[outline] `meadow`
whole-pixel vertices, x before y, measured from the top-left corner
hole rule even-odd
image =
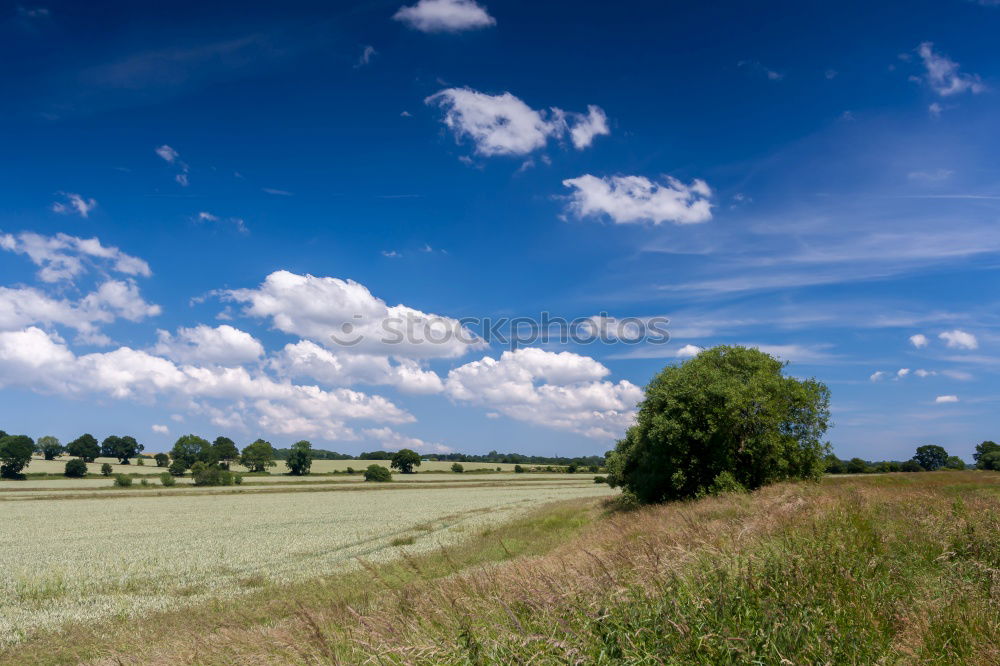
[[[13,645],[38,631],[115,618],[135,620],[150,613],[240,595],[259,588],[349,571],[361,562],[373,563],[445,546],[488,526],[503,522],[541,504],[569,498],[603,496],[612,491],[584,476],[555,478],[518,474],[518,480],[479,482],[498,475],[429,474],[430,483],[363,484],[357,476],[336,484],[310,483],[206,489],[188,488],[145,490],[113,489],[108,479],[52,480],[1,483],[0,503],[3,519],[0,532],[0,645]],[[93,489],[98,482],[105,491],[79,492]],[[535,480],[515,482],[529,476]]]

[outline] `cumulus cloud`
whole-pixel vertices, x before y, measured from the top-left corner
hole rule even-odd
[[[573,145],[578,149],[589,147],[596,136],[609,134],[606,115],[599,107],[590,104],[587,115],[565,111],[554,107],[548,110],[534,110],[519,98],[508,92],[497,95],[491,95],[466,88],[448,88],[426,98],[425,103],[438,106],[445,111],[443,122],[455,135],[458,140],[468,138],[474,143],[476,153],[485,157],[500,156],[523,156],[545,147],[550,139],[560,139],[568,132]]]
[[[691,358],[697,356],[702,351],[701,347],[691,344],[686,344],[677,351],[675,355],[678,358]]]
[[[249,421],[267,432],[283,435],[316,437],[331,440],[356,438],[356,433],[347,425],[347,421],[362,420],[384,423],[406,423],[414,420],[411,415],[384,398],[346,389],[324,390],[314,385],[299,385],[273,379],[262,373],[253,373],[242,367],[179,365],[168,359],[125,346],[109,352],[77,356],[58,338],[35,326],[17,331],[0,332],[0,388],[18,386],[43,393],[71,396],[102,394],[115,398],[152,403],[162,399],[172,400],[188,409],[205,413],[218,425],[230,425]]]
[[[896,372],[897,379],[901,379],[905,377],[911,373],[909,372],[911,372],[909,368],[901,368]]]
[[[52,211],[61,214],[76,214],[83,218],[87,218],[92,210],[97,207],[97,201],[92,198],[87,199],[78,194],[74,193],[62,192],[61,194],[65,200],[54,202],[51,207]]]
[[[869,377],[870,381],[875,382],[881,381],[887,374],[883,371],[876,371]]]
[[[926,335],[922,334],[916,334],[909,337],[909,341],[914,347],[919,349],[928,346],[929,340]]]
[[[934,92],[943,97],[969,92],[977,94],[987,90],[978,75],[960,72],[959,64],[945,56],[933,50],[933,42],[923,42],[918,48],[918,52],[923,62],[926,72],[925,80]]]
[[[534,348],[523,348],[515,351],[504,352],[499,360],[489,357],[460,366],[449,373],[445,385],[447,394],[457,401],[484,406],[514,419],[539,425],[578,433],[588,437],[607,440],[619,437],[634,420],[635,406],[642,398],[641,388],[623,380],[616,384],[603,379],[611,372],[594,359],[569,352],[554,353]]]
[[[449,453],[454,449],[439,443],[429,442],[418,438],[406,436],[387,427],[362,430],[365,436],[379,442],[382,448],[393,451],[406,448],[422,452]]]
[[[393,360],[386,356],[371,354],[335,353],[308,340],[289,344],[271,359],[271,365],[279,375],[296,378],[308,377],[324,385],[352,385],[358,383],[377,385],[392,385],[404,392],[423,394],[440,393],[444,388],[440,377],[432,371],[423,369],[415,360],[405,358]]]
[[[947,348],[973,350],[978,348],[978,340],[973,334],[957,329],[944,332],[937,337],[945,341]]]
[[[955,395],[942,395],[936,397],[935,402],[939,404],[946,403],[955,403],[959,402],[959,398]]]
[[[148,277],[152,274],[148,264],[143,260],[120,251],[117,247],[105,246],[96,238],[85,239],[61,233],[51,237],[29,232],[24,232],[15,236],[10,234],[0,234],[0,249],[27,256],[40,270],[37,276],[44,282],[55,282],[72,279],[83,273],[91,266],[96,266],[126,275]]]
[[[496,21],[485,9],[473,0],[419,0],[416,5],[401,7],[393,16],[394,20],[402,22],[417,30],[428,33],[441,32],[456,32],[486,28],[495,25]]]
[[[269,319],[275,328],[347,353],[369,353],[402,358],[456,358],[470,350],[484,348],[484,342],[454,319],[427,313],[401,305],[389,306],[382,300],[373,296],[365,286],[351,280],[297,274],[286,271],[277,271],[270,274],[258,288],[233,290],[221,293],[224,298],[246,304],[243,315]]]
[[[158,341],[153,350],[157,354],[184,363],[203,363],[225,365],[236,365],[255,362],[264,355],[263,345],[249,333],[228,325],[221,325],[214,328],[203,324],[190,328],[179,328],[175,336],[164,330],[158,330]]]
[[[151,426],[152,431],[159,434],[168,434],[169,430],[168,426],[160,424],[155,424]]]
[[[576,178],[564,180],[562,185],[574,189],[568,207],[569,211],[579,217],[598,216],[606,215],[618,224],[641,222],[687,224],[704,222],[712,218],[710,198],[713,192],[703,180],[695,179],[689,186],[670,176],[661,184],[641,176],[615,176],[600,178],[587,174]]]

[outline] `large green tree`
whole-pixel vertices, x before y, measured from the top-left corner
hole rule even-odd
[[[81,458],[86,462],[94,462],[96,458],[100,455],[101,448],[96,438],[88,433],[79,437],[68,444],[66,448],[69,455]]]
[[[172,461],[171,468],[171,473],[178,477],[193,466],[195,462],[211,462],[205,459],[214,458],[211,444],[206,440],[194,434],[189,434],[180,437],[175,443],[170,453]]]
[[[924,445],[917,448],[913,459],[926,470],[931,471],[939,469],[947,464],[949,456],[946,450],[942,447],[938,445]]]
[[[737,346],[719,346],[704,351],[680,365],[665,367],[648,385],[635,422],[608,458],[609,484],[622,487],[641,502],[658,502],[694,497],[721,489],[740,487],[751,489],[785,479],[816,479],[822,475],[829,446],[822,441],[829,422],[829,389],[814,379],[801,380],[783,375],[784,363],[756,349]]]
[[[130,436],[115,436],[113,435],[108,437],[102,442],[101,449],[102,456],[115,458],[119,460],[120,464],[126,465],[130,463],[130,459],[135,457],[144,450],[144,446],[138,443],[134,437]]]
[[[310,442],[303,440],[292,445],[290,452],[286,460],[286,465],[291,475],[307,475],[310,471],[313,458],[312,446]]]
[[[36,448],[38,452],[42,454],[45,460],[53,460],[64,452],[65,450],[57,438],[53,436],[42,436],[36,442]]]
[[[977,468],[982,469],[991,469],[993,468],[984,465],[984,457],[993,452],[1000,451],[1000,445],[990,440],[986,440],[977,445],[974,452],[973,457]]]
[[[398,469],[401,473],[408,474],[414,473],[414,467],[420,466],[421,462],[420,455],[411,449],[404,448],[398,451],[392,456],[390,466],[394,469]]]
[[[23,435],[6,435],[0,441],[0,478],[13,479],[23,479],[22,470],[29,465],[35,449],[34,441],[30,437]]]
[[[219,436],[214,440],[213,445],[214,454],[218,462],[222,463],[227,467],[239,459],[240,453],[234,441],[227,437]]]
[[[248,468],[252,472],[263,472],[268,468],[277,465],[274,461],[275,455],[275,450],[270,443],[262,439],[258,439],[244,449],[240,460],[241,464]]]

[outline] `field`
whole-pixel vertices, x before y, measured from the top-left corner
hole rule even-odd
[[[297,493],[292,487],[247,489],[248,495],[114,496],[110,498],[0,502],[19,528],[3,532],[3,568],[19,574],[6,582],[0,615],[8,624],[4,663],[302,663],[595,663],[873,663],[1000,664],[1000,474],[972,471],[829,477],[818,483],[781,483],[756,492],[629,510],[614,504],[607,488],[585,479],[404,484],[367,491],[363,485]]]

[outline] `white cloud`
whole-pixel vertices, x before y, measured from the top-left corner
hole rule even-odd
[[[427,394],[441,392],[444,387],[439,376],[432,371],[422,369],[417,362],[409,359],[399,359],[393,362],[389,357],[371,354],[335,353],[308,340],[288,344],[271,359],[271,365],[279,375],[290,377],[308,377],[324,385],[351,385],[357,383],[377,385],[392,385],[405,392]]]
[[[476,153],[486,157],[497,156],[523,156],[545,147],[549,140],[562,138],[568,131],[575,148],[582,149],[590,146],[595,136],[609,133],[606,116],[599,107],[590,104],[587,115],[563,111],[554,107],[548,111],[533,109],[520,99],[508,92],[497,95],[491,95],[466,88],[448,88],[426,98],[425,103],[439,106],[445,110],[444,124],[455,133],[457,139],[470,138],[474,144]]]
[[[487,10],[472,0],[419,0],[416,5],[401,7],[392,18],[423,32],[456,32],[490,27],[496,24],[496,20],[488,14]]]
[[[579,217],[607,215],[617,224],[641,222],[688,224],[704,222],[712,218],[710,198],[713,192],[704,181],[696,179],[688,186],[674,178],[668,176],[665,183],[657,183],[641,176],[615,176],[600,178],[587,174],[577,178],[564,180],[563,185],[574,189],[568,209]]]
[[[92,198],[86,199],[79,194],[64,192],[60,194],[64,197],[65,201],[61,202],[54,202],[51,207],[52,211],[61,214],[77,214],[81,217],[86,219],[91,211],[97,207],[97,201]]]
[[[186,173],[183,173],[175,175],[175,181],[183,187],[189,187],[189,178]]]
[[[189,184],[188,172],[189,174],[189,167],[185,162],[181,160],[179,154],[175,149],[165,144],[153,149],[156,154],[170,165],[174,166],[180,171],[174,176],[175,181],[183,187],[187,187]]]
[[[923,348],[929,345],[929,340],[926,335],[922,334],[915,334],[909,337],[909,342],[916,348]]]
[[[911,372],[909,368],[901,368],[896,372],[897,379],[901,379],[905,377],[911,373],[909,372]]]
[[[356,438],[356,433],[345,423],[353,419],[385,423],[405,423],[414,421],[412,416],[386,399],[343,388],[326,391],[314,385],[298,385],[285,381],[277,381],[261,373],[254,374],[241,367],[178,365],[167,359],[124,346],[110,352],[77,356],[59,339],[36,327],[18,331],[0,332],[0,387],[19,386],[43,393],[71,396],[102,394],[115,398],[153,403],[158,400],[171,400],[189,410],[208,414],[214,423],[230,426],[249,420],[265,431],[281,435],[318,437],[331,440]]]
[[[168,434],[169,430],[168,426],[159,424],[155,424],[151,426],[152,431],[159,434]]]
[[[608,440],[621,436],[634,419],[635,407],[643,395],[640,388],[624,380],[615,384],[603,380],[611,371],[593,359],[569,352],[555,353],[533,348],[504,352],[498,360],[488,357],[461,366],[448,373],[445,390],[455,400],[487,407],[514,419],[552,428],[571,431],[590,437]]]
[[[191,328],[179,328],[175,336],[164,330],[158,330],[158,341],[153,350],[157,354],[182,363],[202,363],[226,365],[236,365],[255,362],[263,356],[264,349],[261,343],[248,333],[228,325],[221,325],[215,328],[201,324]]]
[[[978,341],[973,334],[957,329],[944,332],[937,336],[946,342],[947,348],[973,350],[978,348]]]
[[[918,52],[923,61],[926,71],[926,81],[933,91],[943,97],[969,92],[976,94],[983,92],[986,88],[978,75],[962,73],[958,64],[945,56],[934,52],[932,42],[923,42],[918,48]]]
[[[924,378],[938,374],[934,371],[929,371],[925,369],[918,369],[914,371],[915,375],[921,378]]]
[[[179,153],[174,149],[168,145],[161,145],[155,149],[155,153],[169,164],[173,164],[179,160]]]
[[[959,402],[959,398],[955,395],[943,395],[935,397],[935,403],[941,404],[946,403],[955,403]]]
[[[370,45],[366,45],[363,49],[361,56],[355,65],[355,68],[359,68],[369,64],[374,56],[377,55],[377,51]]]
[[[885,377],[886,373],[883,371],[877,371],[869,376],[870,381],[875,382],[881,381]]]
[[[573,145],[579,150],[587,148],[592,144],[594,137],[601,135],[609,135],[610,131],[607,122],[607,116],[601,108],[595,105],[589,105],[587,115],[579,120],[571,129],[570,134]]]
[[[363,435],[379,442],[382,448],[393,451],[406,448],[422,452],[441,453],[451,453],[453,449],[440,443],[428,442],[418,438],[403,435],[387,427],[368,429],[363,430]]]
[[[97,238],[85,239],[61,233],[51,236],[45,236],[25,231],[15,236],[8,234],[0,234],[0,249],[25,255],[37,266],[42,267],[37,276],[44,282],[55,282],[71,279],[85,272],[88,266],[87,262],[102,262],[102,267],[127,275],[149,277],[152,273],[147,263],[143,260],[120,251],[117,247],[103,246]]]
[[[675,354],[677,358],[691,358],[698,355],[702,350],[702,348],[692,344],[686,344],[678,350]]]
[[[277,271],[270,274],[258,288],[223,291],[223,297],[246,304],[243,313],[248,316],[268,318],[278,330],[312,340],[324,346],[346,353],[366,353],[405,358],[456,358],[470,350],[484,348],[484,342],[454,319],[427,313],[401,305],[389,306],[382,300],[373,296],[365,286],[351,280],[295,274],[287,271]]]

